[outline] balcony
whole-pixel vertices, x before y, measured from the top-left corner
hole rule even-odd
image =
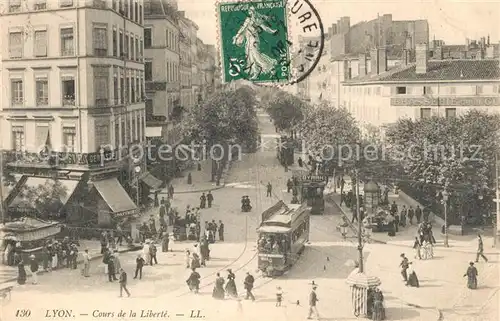
[[[34,10],[37,11],[42,10],[46,10],[47,8],[46,3],[38,3],[34,4]]]
[[[68,96],[64,96],[62,100],[63,106],[75,106],[75,96],[73,95],[66,95]]]
[[[74,56],[75,54],[74,48],[68,48],[66,49],[62,49],[61,52],[61,56]]]
[[[39,107],[43,107],[48,106],[48,97],[38,97],[36,100],[36,106]]]

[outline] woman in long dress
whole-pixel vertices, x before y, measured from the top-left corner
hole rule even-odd
[[[272,72],[277,64],[277,60],[268,56],[260,51],[260,39],[259,34],[263,31],[274,34],[278,31],[267,26],[267,22],[271,18],[257,12],[253,6],[248,10],[249,15],[245,20],[243,24],[233,39],[233,44],[239,46],[245,46],[246,68],[249,69],[249,73],[250,79],[256,79],[261,74],[268,74]]]
[[[373,294],[373,309],[372,320],[379,321],[385,320],[385,309],[383,304],[384,300],[384,296],[380,290],[381,289],[375,288]]]
[[[119,272],[121,268],[121,262],[119,256],[119,254],[117,250],[115,250],[113,254],[113,258],[116,274],[117,274],[121,273]]]
[[[474,267],[474,262],[470,262],[470,265],[464,275],[464,277],[466,276],[468,277],[467,286],[470,289],[477,289],[477,280],[478,272],[475,266]]]
[[[150,252],[150,240],[146,240],[146,242],[143,247],[142,251],[143,257],[145,261],[145,265],[147,265],[149,264],[151,259]]]
[[[22,261],[18,263],[18,276],[17,280],[18,284],[22,285],[25,284],[27,277],[26,271],[24,266],[24,262],[21,260]]]
[[[233,270],[229,269],[227,270],[228,274],[227,278],[228,280],[225,287],[225,290],[228,295],[232,297],[237,297],[237,291],[235,281],[235,274],[231,271]]]
[[[414,270],[411,264],[409,268],[409,269],[407,285],[413,287],[419,287],[419,281],[415,271]]]
[[[217,273],[217,277],[215,283],[214,289],[213,290],[212,297],[216,299],[224,299],[225,295],[224,288],[224,284],[225,282],[224,278],[220,276],[220,273]]]

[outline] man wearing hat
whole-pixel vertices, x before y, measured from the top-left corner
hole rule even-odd
[[[408,258],[406,258],[404,253],[403,253],[399,256],[403,259],[402,260],[400,264],[401,270],[401,274],[405,282],[408,282],[408,276],[407,271],[411,262],[409,262]]]
[[[319,300],[316,293],[317,285],[316,285],[313,280],[311,284],[312,286],[312,291],[310,292],[309,299],[309,311],[307,319],[312,319],[312,315],[314,312],[316,319],[320,320],[319,319],[319,313],[316,305]]]
[[[30,269],[32,278],[32,282],[33,284],[37,284],[38,283],[37,272],[38,274],[39,265],[37,260],[36,259],[35,255],[31,254],[33,255],[30,255]]]

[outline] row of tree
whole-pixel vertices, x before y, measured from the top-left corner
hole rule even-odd
[[[382,136],[381,131],[373,126],[366,126],[362,130],[350,113],[345,108],[336,108],[327,101],[313,107],[288,92],[265,92],[266,108],[276,127],[292,136],[295,131],[300,132],[301,139],[305,140],[309,154],[331,160],[325,164],[348,171],[356,168],[363,179],[372,178],[380,182],[394,183],[400,185],[410,185],[419,189],[430,199],[435,200],[438,204],[445,188],[450,195],[449,204],[457,217],[463,216],[463,211],[470,211],[471,199],[481,199],[487,201],[493,190],[495,177],[495,155],[499,150],[500,116],[475,110],[453,118],[436,117],[416,120],[402,119],[387,127]],[[343,149],[339,146],[350,146]]]

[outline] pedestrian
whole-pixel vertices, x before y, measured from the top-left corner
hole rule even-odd
[[[153,261],[154,263],[154,264],[158,264],[157,257],[157,250],[156,246],[153,241],[152,241],[149,247],[150,259],[150,265],[153,266]]]
[[[392,204],[391,203],[390,213],[394,216],[396,216],[398,212],[398,206],[394,200]]]
[[[154,207],[157,208],[159,207],[159,201],[158,192],[157,190],[154,194]]]
[[[488,260],[486,256],[484,254],[484,247],[481,235],[479,233],[477,234],[478,238],[478,247],[477,251],[476,258],[475,262],[478,262],[480,257],[481,257],[486,261],[484,262],[488,262]]]
[[[200,197],[200,208],[203,209],[206,207],[206,197],[204,192],[202,192],[202,195]]]
[[[407,286],[414,287],[419,287],[419,281],[417,276],[416,273],[412,267],[410,267],[409,270],[408,282],[406,284]]]
[[[245,274],[247,274],[244,280],[244,287],[246,291],[246,295],[245,299],[247,300],[250,299],[255,302],[255,298],[252,292],[255,280],[253,276],[248,272]]]
[[[42,248],[41,254],[42,258],[42,267],[44,271],[47,271],[49,267],[49,252],[48,245],[46,242],[45,244]]]
[[[384,300],[384,297],[382,293],[378,287],[376,287],[373,292],[373,307],[372,320],[377,321],[381,321],[386,319],[385,313],[385,309],[383,304]]]
[[[119,274],[119,272],[121,268],[121,261],[119,257],[119,252],[116,250],[114,250],[113,255],[113,261],[115,272],[115,274]]]
[[[85,249],[83,253],[82,252],[83,264],[82,275],[85,277],[89,277],[90,263],[90,257],[88,251],[88,249]]]
[[[107,259],[107,260],[108,278],[109,282],[112,282],[118,280],[116,277],[116,272],[114,262],[114,258],[112,254],[110,252],[107,258]]]
[[[477,269],[474,265],[474,262],[469,262],[470,265],[464,275],[464,277],[467,276],[468,278],[467,283],[467,287],[470,289],[477,289],[477,285],[478,281],[477,279],[478,273]]]
[[[134,277],[136,280],[139,275],[139,279],[142,279],[142,272],[145,261],[141,254],[138,254],[138,255],[136,259],[136,267]]]
[[[69,258],[69,264],[71,269],[77,269],[78,254],[78,250],[77,245],[73,243],[72,245],[71,243]]]
[[[415,211],[416,221],[417,219],[417,224],[420,224],[422,215],[422,210],[418,204]]]
[[[293,188],[293,183],[291,179],[288,179],[287,184],[287,193],[291,193],[290,192]]]
[[[282,299],[283,301],[283,291],[281,287],[279,286],[277,286],[276,291],[276,302],[275,306],[277,307],[281,307]]]
[[[267,190],[266,197],[271,197],[272,195],[272,186],[270,182],[268,182],[267,186]]]
[[[408,276],[407,271],[409,267],[410,264],[413,264],[406,258],[404,253],[403,253],[399,256],[403,259],[402,260],[399,266],[401,267],[401,274],[405,283],[409,282],[408,281]]]
[[[142,253],[145,260],[145,265],[147,265],[149,264],[151,259],[150,254],[150,242],[151,242],[148,238],[143,246],[143,248]]]
[[[414,246],[413,244],[413,249],[415,249],[415,259],[421,259],[421,245],[420,241],[418,237],[415,237]]]
[[[190,290],[196,294],[198,294],[199,290],[200,281],[201,277],[199,273],[197,272],[196,271],[196,267],[195,269],[193,266],[192,271],[189,277],[186,281]]]
[[[400,218],[397,212],[394,216],[394,224],[395,232],[397,233],[399,230],[400,220]]]
[[[208,191],[207,196],[208,209],[209,207],[210,209],[214,200],[213,193],[212,195],[211,191]]]
[[[161,232],[162,246],[162,252],[168,252],[169,248],[169,240],[170,242],[169,235],[169,234],[166,230],[166,229]]]
[[[191,261],[191,255],[189,249],[186,249],[186,254],[185,252],[186,260],[186,268],[188,268],[189,270]]]
[[[312,314],[314,313],[317,320],[321,319],[320,318],[319,313],[317,307],[317,303],[319,300],[316,293],[317,285],[313,284],[315,283],[313,281],[312,291],[310,292],[309,299],[309,310],[307,319],[312,319]]]
[[[120,269],[120,276],[119,280],[120,288],[120,297],[122,297],[123,291],[123,290],[127,293],[128,297],[130,297],[130,293],[127,288],[127,273],[122,269]]]
[[[215,275],[217,275],[214,288],[213,290],[212,297],[216,299],[224,299],[225,295],[224,290],[224,285],[225,281],[223,277],[221,277],[219,272]]]
[[[108,244],[107,239],[107,235],[105,231],[103,231],[100,236],[100,241],[101,249],[100,253],[103,254],[104,254],[105,250],[106,249]]]
[[[168,195],[170,199],[173,199],[174,193],[174,188],[172,184],[170,184],[168,190]]]
[[[345,192],[343,191],[340,195],[340,202],[339,206],[342,206],[343,202],[345,206],[346,204],[346,196],[347,196]]]
[[[122,228],[120,224],[117,224],[117,228],[116,233],[117,238],[116,243],[119,245],[117,246],[122,246],[124,233]]]
[[[237,297],[237,292],[235,280],[235,275],[232,271],[231,269],[227,269],[228,274],[227,279],[228,280],[226,283],[225,290],[228,295],[232,297]]]
[[[218,232],[219,234],[219,241],[224,241],[224,222],[223,224],[222,220],[219,220]]]
[[[408,213],[407,212],[408,220],[409,224],[412,225],[413,223],[413,218],[415,214],[415,212],[413,208],[411,207],[413,206],[409,206]]]
[[[18,274],[17,281],[19,285],[21,285],[25,284],[27,277],[26,271],[25,268],[24,263],[21,259],[17,264],[18,268]]]
[[[39,266],[38,262],[35,256],[34,254],[30,255],[30,270],[32,278],[32,284],[37,284],[38,282],[38,278],[37,273],[38,275]]]
[[[401,227],[405,227],[406,225],[407,210],[405,205],[403,205],[403,207],[400,213],[400,225]]]

